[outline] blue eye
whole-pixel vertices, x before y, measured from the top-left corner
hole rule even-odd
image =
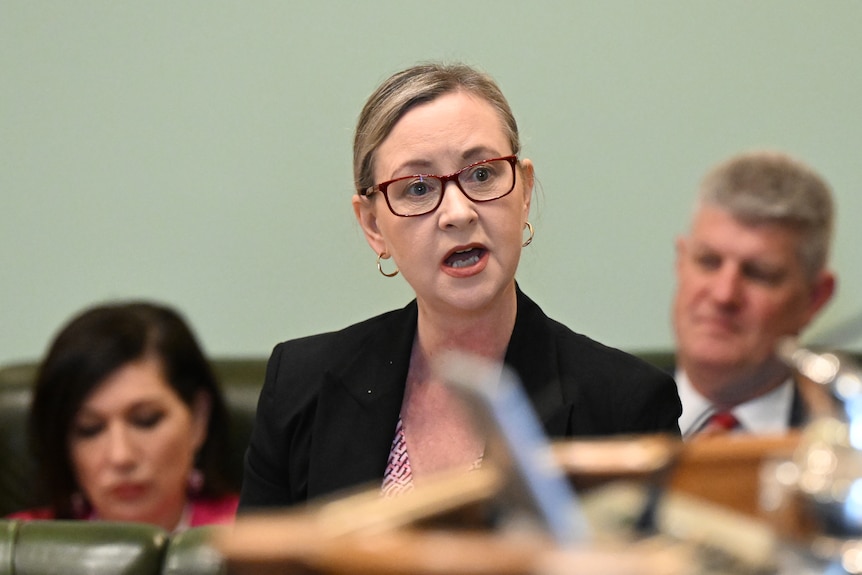
[[[499,172],[493,164],[489,163],[477,165],[462,173],[459,179],[462,184],[472,190],[483,191],[487,190],[496,185],[499,181]]]
[[[440,189],[439,180],[433,177],[421,176],[408,177],[389,188],[395,201],[420,201],[427,200],[434,197],[438,194]]]
[[[423,180],[419,180],[407,186],[404,191],[404,195],[414,197],[421,197],[431,192],[427,183]]]
[[[492,176],[491,172],[488,168],[483,166],[476,169],[472,177],[477,181],[482,182],[489,180]]]

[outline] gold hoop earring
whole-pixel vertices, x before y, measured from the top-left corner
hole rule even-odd
[[[385,252],[378,254],[376,264],[377,262],[377,268],[380,273],[384,276],[389,278],[397,276],[400,270],[396,267],[394,272],[388,273],[383,270],[381,262],[381,259],[389,259],[389,255]]]
[[[521,247],[527,247],[533,241],[534,235],[534,229],[532,225],[529,221],[525,221],[525,229],[528,229],[530,234],[528,238],[524,242]]]

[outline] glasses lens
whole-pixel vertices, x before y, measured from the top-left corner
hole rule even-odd
[[[442,189],[440,180],[432,176],[412,176],[391,182],[387,189],[388,198],[393,211],[400,215],[417,215],[432,210],[438,203]]]
[[[461,187],[470,198],[476,201],[486,201],[499,198],[509,193],[514,188],[514,171],[511,163],[506,158],[478,163],[465,169],[459,173],[458,180]]]
[[[457,177],[458,186],[471,200],[479,202],[494,200],[503,197],[513,190],[515,182],[514,162],[509,159],[495,159],[478,163],[464,168],[455,175],[444,177],[425,175],[408,176],[388,182],[384,187],[389,206],[396,215],[405,216],[417,216],[433,211],[440,203],[444,188],[443,181]]]

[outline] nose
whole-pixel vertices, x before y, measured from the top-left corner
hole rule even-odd
[[[726,264],[714,275],[710,284],[710,291],[714,299],[718,302],[728,305],[739,303],[742,283],[741,271],[735,265]]]
[[[476,220],[477,217],[476,204],[465,195],[454,181],[450,181],[445,184],[443,191],[443,196],[438,211],[438,221],[441,228],[458,227],[462,227]]]
[[[135,451],[134,440],[129,430],[119,423],[109,428],[106,439],[106,454],[108,462],[112,465],[118,467],[128,466],[135,463]]]

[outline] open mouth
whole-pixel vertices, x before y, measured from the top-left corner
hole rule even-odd
[[[454,252],[444,260],[445,265],[454,268],[462,268],[471,266],[478,263],[486,250],[479,248],[467,248],[469,249],[459,250]]]

